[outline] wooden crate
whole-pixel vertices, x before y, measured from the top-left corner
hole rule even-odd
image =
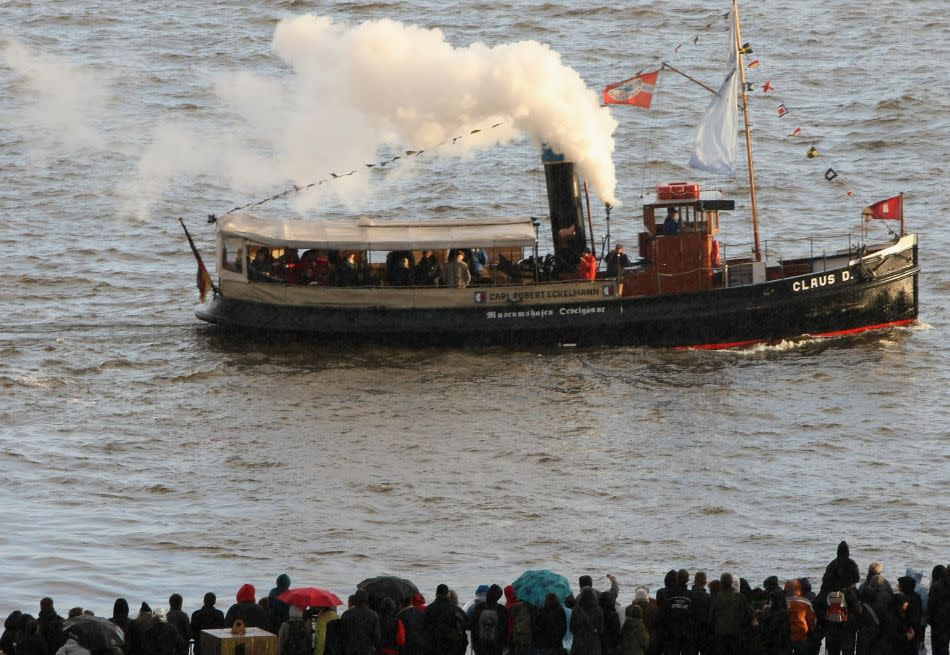
[[[244,634],[232,634],[230,629],[223,629],[203,630],[201,636],[201,655],[277,655],[277,636],[260,628],[247,628]]]

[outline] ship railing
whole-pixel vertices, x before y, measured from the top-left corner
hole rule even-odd
[[[849,232],[818,235],[798,239],[778,238],[763,241],[763,267],[760,274],[771,280],[827,270],[838,267],[858,254],[863,241],[862,235]],[[752,243],[720,243],[722,257],[728,271],[725,281],[727,286],[739,286],[765,280],[755,279],[754,249]],[[802,254],[786,258],[782,252],[795,249]],[[806,257],[803,251],[806,244],[808,249]]]

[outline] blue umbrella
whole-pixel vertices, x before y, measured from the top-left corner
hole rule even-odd
[[[513,586],[518,599],[525,601],[537,607],[543,606],[547,593],[555,593],[561,601],[572,594],[569,582],[565,577],[548,570],[530,570],[525,572],[514,581]]]

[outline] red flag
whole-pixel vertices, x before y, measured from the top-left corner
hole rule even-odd
[[[761,62],[757,59],[755,59],[747,64],[747,68],[754,68],[759,66]]]
[[[623,104],[649,108],[652,102],[654,91],[660,71],[658,70],[653,72],[642,73],[621,82],[607,85],[604,91],[604,104]]]
[[[895,220],[903,220],[903,210],[902,201],[903,197],[900,195],[889,199],[880,201],[871,205],[864,210],[864,214],[874,219]]]
[[[787,114],[791,112],[786,108],[784,104],[781,104],[777,109],[777,113],[779,117],[782,117]]]
[[[774,88],[771,82],[772,81],[766,81],[768,82],[764,83],[762,88],[763,92],[768,92],[773,90]]]

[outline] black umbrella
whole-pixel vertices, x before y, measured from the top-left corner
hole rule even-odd
[[[358,588],[366,590],[373,599],[390,598],[394,600],[398,606],[403,599],[411,599],[420,592],[415,585],[408,580],[392,576],[380,576],[364,580],[357,585]]]
[[[81,646],[93,652],[106,650],[119,651],[124,644],[124,634],[121,628],[105,618],[88,615],[82,615],[66,621],[63,625],[63,631],[67,636],[71,637]]]

